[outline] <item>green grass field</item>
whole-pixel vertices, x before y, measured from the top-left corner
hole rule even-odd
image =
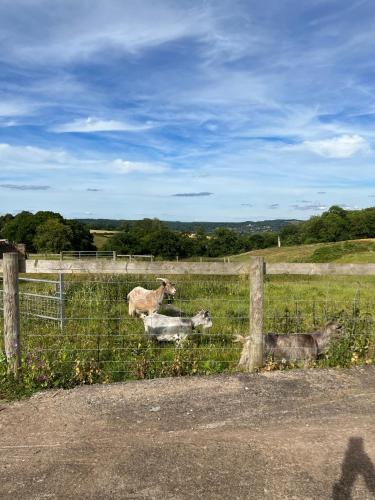
[[[34,318],[32,314],[57,315],[56,302],[24,296],[24,292],[55,294],[55,285],[21,282],[21,339],[23,358],[23,387],[12,384],[6,374],[2,326],[0,321],[0,397],[14,397],[18,390],[22,394],[46,387],[71,387],[77,384],[170,376],[218,373],[237,370],[241,347],[232,341],[235,334],[249,335],[249,284],[247,276],[171,276],[179,289],[173,304],[189,315],[194,315],[200,308],[209,309],[213,319],[213,326],[208,335],[195,334],[182,346],[154,341],[145,337],[142,319],[128,317],[126,298],[128,292],[135,286],[140,285],[150,289],[158,286],[154,276],[66,275],[65,323],[62,332],[57,321]],[[328,320],[335,319],[344,326],[342,335],[331,347],[328,353],[316,362],[315,366],[346,366],[375,363],[375,305],[374,301],[375,277],[347,276],[273,276],[266,276],[265,285],[264,328],[266,332],[309,332],[322,326]],[[358,241],[335,244],[269,249],[235,257],[242,260],[254,254],[265,256],[266,261],[304,262],[312,260],[320,262],[325,258],[331,262],[373,262],[373,241]],[[295,365],[275,365],[270,361],[264,369],[289,368]]]
[[[273,263],[280,262],[325,262],[348,263],[375,263],[375,239],[366,239],[362,240],[356,240],[333,243],[320,243],[308,245],[274,247],[261,250],[256,250],[238,255],[230,256],[230,261],[244,261],[248,260],[250,256],[255,255],[263,256],[267,262]]]
[[[60,330],[58,322],[33,318],[26,313],[53,314],[50,306],[22,296],[22,343],[24,384],[30,391],[46,387],[71,387],[77,384],[172,376],[218,373],[236,370],[241,347],[232,341],[234,334],[248,335],[249,330],[249,286],[247,277],[193,276],[174,276],[179,291],[173,303],[191,316],[203,307],[212,313],[213,326],[208,335],[195,334],[182,346],[150,340],[145,337],[142,320],[130,318],[127,313],[126,294],[137,284],[152,288],[156,282],[148,276],[76,276],[66,276],[66,317],[63,331]],[[331,319],[336,319],[345,326],[342,337],[333,344],[328,354],[316,362],[316,366],[347,366],[374,362],[375,350],[374,321],[374,277],[343,277],[268,276],[265,285],[265,331],[282,333],[312,331]],[[22,291],[55,292],[49,285],[23,284]],[[0,380],[5,384],[5,358],[0,356]],[[277,368],[271,363],[267,363],[266,369]],[[284,370],[288,365],[280,365]]]
[[[117,233],[119,231],[115,231],[95,230],[91,230],[90,232],[92,233],[94,240],[94,245],[96,246],[97,250],[101,250],[106,242],[113,236],[113,234]]]

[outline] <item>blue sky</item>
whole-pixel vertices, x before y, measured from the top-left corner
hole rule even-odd
[[[286,217],[307,218],[334,204],[357,209],[375,204],[375,62],[375,9],[372,0],[270,0],[260,1],[218,0],[1,0],[0,11],[0,213],[28,210],[55,210],[67,217],[130,218],[157,217],[168,220],[189,220],[236,221]]]

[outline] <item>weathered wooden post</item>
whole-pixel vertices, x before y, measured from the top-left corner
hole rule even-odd
[[[264,261],[263,257],[251,257],[250,270],[250,334],[251,340],[249,344],[249,371],[254,372],[263,365],[263,303],[264,281]]]
[[[4,319],[4,338],[5,350],[8,366],[8,372],[13,373],[16,379],[20,374],[21,359],[20,336],[19,292],[18,277],[19,272],[18,253],[3,253],[3,297]]]

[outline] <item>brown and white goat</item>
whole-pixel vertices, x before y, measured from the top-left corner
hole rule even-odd
[[[155,290],[148,290],[140,286],[136,287],[128,293],[127,298],[129,306],[129,315],[134,316],[141,313],[146,313],[151,314],[158,311],[162,303],[165,294],[173,296],[175,295],[176,291],[175,285],[165,278],[156,278],[163,283]]]
[[[281,334],[269,333],[263,335],[263,356],[265,361],[268,357],[272,357],[274,361],[298,361],[296,360],[310,361],[315,359],[327,350],[330,343],[337,335],[342,326],[330,320],[321,330],[310,333]],[[238,367],[247,368],[249,365],[249,361],[251,342],[251,336],[245,337],[236,334],[233,341],[242,343],[243,347]]]

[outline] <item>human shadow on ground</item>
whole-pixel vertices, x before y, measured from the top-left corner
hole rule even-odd
[[[334,484],[332,492],[332,500],[352,500],[351,492],[356,479],[360,476],[362,476],[368,489],[371,493],[375,494],[375,468],[370,458],[366,453],[364,449],[363,437],[350,437],[343,462],[341,468],[342,470],[340,480]]]

